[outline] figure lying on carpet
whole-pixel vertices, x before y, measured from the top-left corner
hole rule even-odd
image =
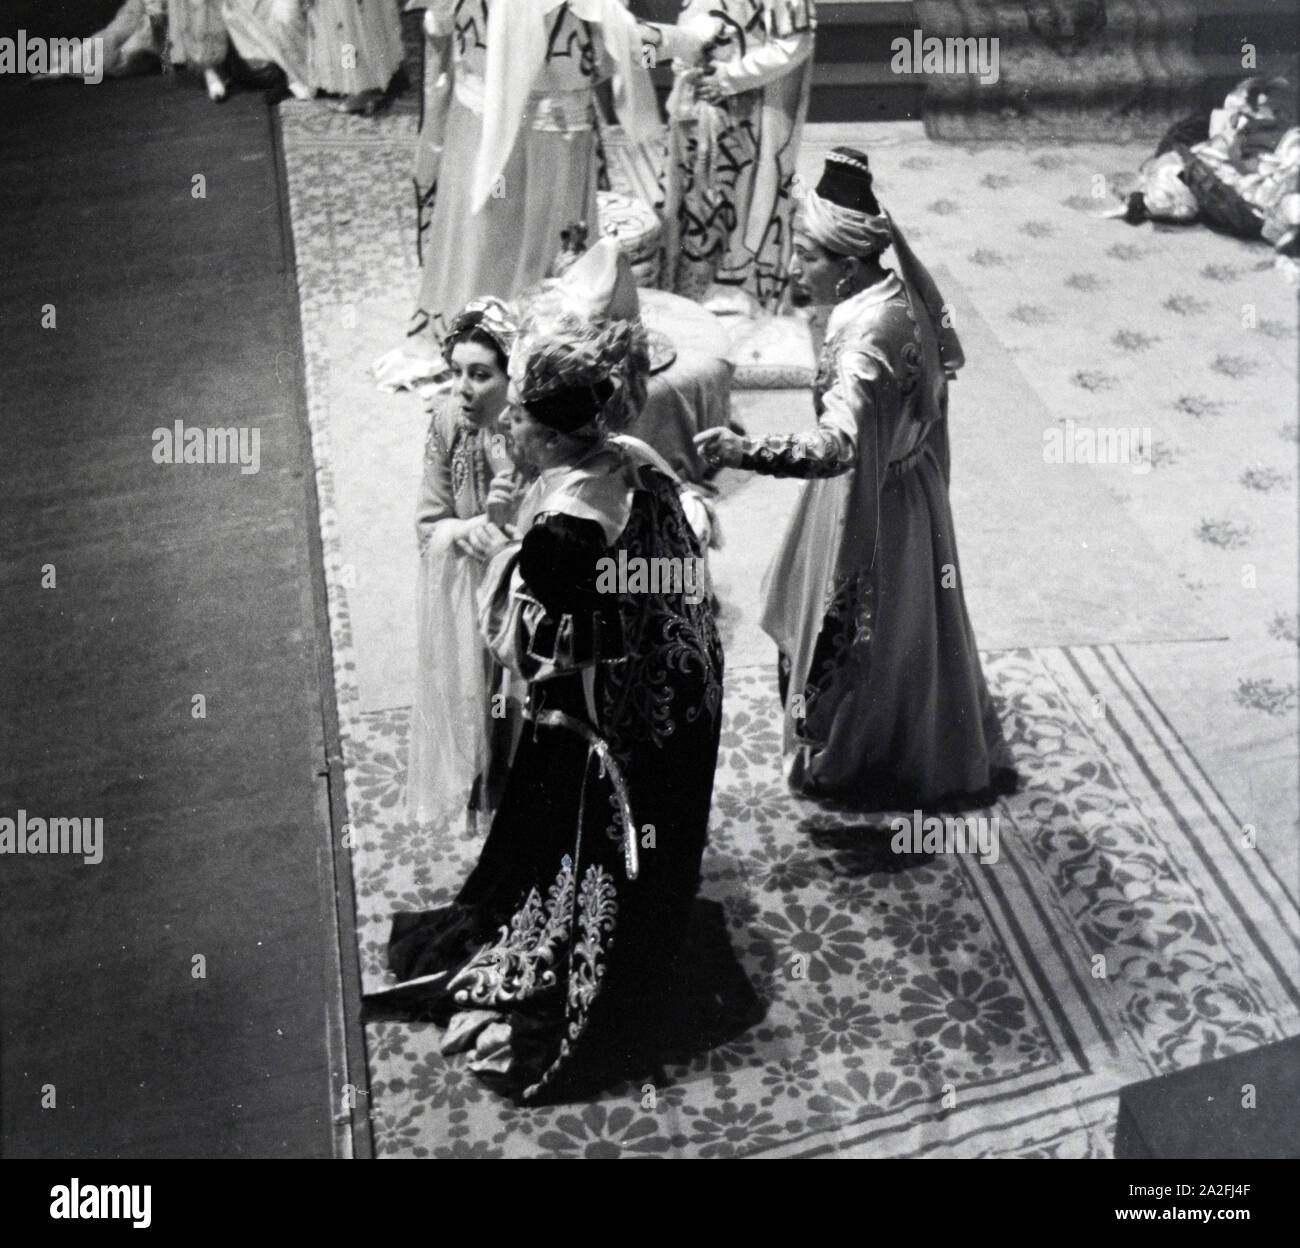
[[[104,52],[104,74],[108,77],[128,77],[158,72],[164,66],[187,67],[202,77],[207,93],[214,102],[224,102],[228,93],[227,71],[230,46],[221,0],[125,0],[110,23],[90,39],[102,41]],[[66,71],[34,76],[34,81],[46,81],[74,76]]]
[[[1286,111],[1286,81],[1252,77],[1241,82],[1209,116],[1191,117],[1172,128],[1160,143],[1155,156],[1141,167],[1139,187],[1131,193],[1122,215],[1132,225],[1148,219],[1181,222],[1202,221],[1242,238],[1264,237],[1282,256],[1295,257],[1300,250],[1300,131]]]

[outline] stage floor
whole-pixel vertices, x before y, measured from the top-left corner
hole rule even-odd
[[[728,655],[727,724],[705,869],[705,894],[724,903],[736,953],[769,1004],[767,1020],[737,1042],[669,1073],[647,1109],[640,1085],[615,1089],[591,1104],[521,1112],[495,1099],[437,1051],[437,1028],[384,1023],[367,1028],[376,1150],[381,1156],[683,1154],[1110,1155],[1120,1085],[1299,1032],[1296,936],[1296,390],[1294,297],[1265,249],[1196,230],[1135,229],[1097,214],[1148,153],[1134,146],[965,149],[928,142],[917,125],[809,127],[800,170],[813,179],[828,147],[845,141],[870,152],[879,191],[952,303],[969,362],[952,391],[953,496],[968,604],[1027,788],[995,809],[1004,834],[999,864],[951,861],[895,875],[864,859],[861,821],[789,796],[776,766],[777,714],[770,645],[756,627],[761,577],[798,485],[724,473],[720,511],[728,544],[712,558]],[[411,511],[426,420],[417,397],[376,392],[365,366],[400,340],[418,281],[408,180],[413,118],[395,115],[375,126],[291,104],[280,109],[297,248],[309,401],[318,470],[364,984],[379,986],[390,914],[447,901],[477,855],[476,843],[405,820],[406,723],[414,677],[414,544]],[[1049,463],[1044,444],[1066,425],[1140,428],[1146,464]],[[812,415],[803,390],[738,390],[733,413],[755,434],[805,427]],[[787,973],[791,949],[813,949],[817,973],[797,982]]]
[[[6,260],[0,303],[3,508],[0,817],[102,818],[101,862],[65,855],[0,857],[0,1099],[4,1156],[50,1158],[324,1156],[353,1151],[348,1121],[335,1122],[336,1089],[347,1082],[340,945],[328,806],[326,719],[333,714],[327,635],[316,628],[316,508],[301,392],[300,337],[271,120],[259,95],[238,95],[218,112],[194,83],[162,78],[13,91],[0,137],[0,241]],[[245,462],[158,463],[156,429],[172,435],[177,421],[194,430],[243,428]]]
[[[1263,248],[1195,229],[1132,228],[1097,214],[1148,153],[1125,146],[971,148],[930,143],[916,125],[809,127],[800,170],[813,178],[827,147],[845,141],[869,151],[882,196],[951,301],[969,362],[952,391],[953,503],[969,610],[1026,788],[998,806],[998,861],[956,857],[885,871],[859,817],[789,796],[778,765],[772,649],[756,627],[762,573],[799,486],[724,473],[719,507],[727,545],[713,557],[728,659],[724,734],[703,891],[723,906],[736,954],[768,1005],[766,1019],[730,1045],[588,1103],[521,1112],[494,1098],[438,1052],[436,1028],[356,1022],[357,988],[379,984],[389,915],[446,900],[475,858],[476,843],[404,820],[407,719],[414,676],[414,499],[426,420],[417,397],[379,393],[365,367],[401,340],[416,289],[410,107],[370,121],[287,102],[274,128],[257,95],[214,109],[195,86],[154,79],[49,91],[4,135],[2,324],[6,640],[0,814],[104,817],[104,861],[32,856],[0,859],[0,1130],[6,1156],[357,1155],[382,1155],[1111,1155],[1119,1087],[1300,1034],[1297,928],[1297,465],[1295,297]],[[175,424],[259,428],[259,470],[153,462],[154,431]],[[1150,453],[1145,465],[1049,463],[1045,442],[1079,427],[1141,429]],[[733,414],[755,434],[805,427],[812,417],[804,390],[738,390]]]

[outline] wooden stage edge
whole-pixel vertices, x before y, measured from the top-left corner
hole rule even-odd
[[[361,980],[350,853],[343,843],[344,829],[348,821],[323,554],[314,458],[308,416],[303,354],[300,350],[294,359],[295,417],[301,463],[309,468],[304,477],[312,621],[321,701],[322,735],[325,748],[326,811],[330,832],[330,861],[321,863],[321,895],[334,901],[326,921],[336,940],[331,951],[337,973],[338,994],[330,998],[330,1029],[328,1039],[331,1069],[336,1084],[360,1090],[334,1116],[334,1149],[336,1157],[370,1159],[374,1156],[369,1110],[369,1070],[361,1012]],[[298,342],[302,341],[297,272],[282,129],[277,108],[267,109],[273,151],[283,253],[283,280],[287,314]]]

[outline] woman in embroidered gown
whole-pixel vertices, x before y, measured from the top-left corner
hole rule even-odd
[[[665,285],[682,295],[734,310],[775,309],[787,287],[795,203],[791,188],[810,91],[815,21],[812,0],[690,0],[678,22],[703,38],[709,56],[703,68],[681,64],[669,102],[670,146],[665,189]]]
[[[958,341],[944,320],[939,292],[873,194],[866,155],[839,147],[828,157],[821,182],[803,198],[793,267],[797,290],[821,305],[833,305],[815,389],[816,430],[752,441],[720,429],[696,437],[706,459],[759,472],[808,479],[766,579],[762,627],[777,642],[786,679],[785,743],[795,756],[789,779],[796,791],[852,799],[868,810],[988,803],[1017,782],[988,693],[962,595],[944,467],[947,376],[963,363]],[[892,243],[901,273],[881,265],[880,254]]]
[[[453,322],[444,349],[453,380],[451,393],[437,402],[429,428],[416,519],[420,558],[417,593],[418,683],[412,718],[407,794],[409,813],[420,823],[441,823],[459,818],[468,807],[473,812],[490,810],[498,793],[508,750],[510,725],[505,702],[491,703],[497,687],[495,666],[477,629],[477,596],[486,559],[508,541],[514,471],[496,424],[506,404],[508,358],[517,327],[499,300],[473,300]],[[489,501],[500,525],[488,518]]]
[[[524,1104],[556,1099],[617,1078],[652,1049],[679,971],[679,954],[699,880],[720,730],[722,655],[706,596],[659,587],[661,592],[600,592],[604,558],[698,560],[701,551],[678,503],[676,486],[652,451],[634,439],[607,438],[602,422],[618,408],[619,364],[627,350],[628,326],[621,322],[601,332],[538,332],[517,344],[511,363],[512,403],[507,416],[515,460],[538,473],[518,513],[522,540],[493,557],[484,587],[482,623],[496,657],[528,681],[528,710],[503,797],[478,863],[452,905],[431,913],[396,916],[389,963],[406,985],[382,995],[411,1013],[449,1024],[443,1052],[472,1051],[471,1069]]]
[[[426,92],[415,174],[419,214],[419,247],[423,270],[417,317],[438,338],[450,316],[470,297],[488,294],[511,300],[545,276],[559,246],[562,229],[582,219],[595,228],[598,157],[596,87],[610,79],[620,121],[633,144],[647,141],[660,126],[658,109],[642,54],[643,38],[664,42],[682,56],[700,44],[670,27],[640,26],[618,0],[429,0],[425,27],[433,43],[430,64],[443,64],[433,92]]]

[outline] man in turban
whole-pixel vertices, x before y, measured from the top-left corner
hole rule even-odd
[[[802,299],[830,309],[826,337],[814,390],[815,429],[751,441],[726,430],[709,430],[696,437],[704,455],[719,464],[808,481],[767,576],[762,627],[778,643],[785,705],[785,745],[793,757],[789,781],[798,792],[843,797],[871,810],[987,803],[1016,784],[996,714],[987,691],[961,589],[946,478],[946,439],[936,437],[946,422],[947,381],[964,360],[937,288],[875,196],[867,156],[854,148],[833,149],[817,187],[804,194],[797,223],[792,276]],[[898,272],[881,263],[892,246]]]

